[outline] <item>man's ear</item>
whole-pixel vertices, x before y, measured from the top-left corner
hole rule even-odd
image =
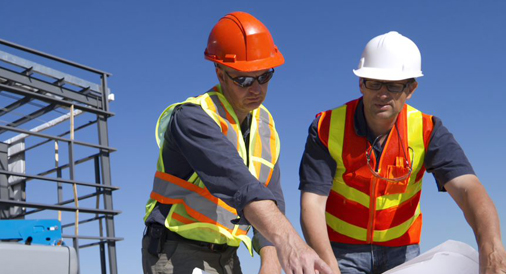
[[[409,85],[409,92],[406,98],[408,101],[411,98],[418,86],[418,82],[415,81],[410,84]]]
[[[363,86],[363,81],[362,80],[364,79],[360,78],[359,78],[358,82],[359,80],[359,88],[362,95],[363,93],[363,88],[362,90]]]
[[[218,79],[221,85],[224,81],[224,73],[222,69],[220,69],[216,64],[215,67],[215,71]]]

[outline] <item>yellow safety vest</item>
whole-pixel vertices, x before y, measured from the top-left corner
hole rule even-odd
[[[220,199],[212,195],[198,176],[197,173],[193,173],[187,181],[169,174],[165,173],[162,154],[163,136],[168,127],[169,121],[175,107],[179,105],[189,103],[201,106],[204,111],[213,119],[227,138],[235,147],[246,165],[249,159],[248,169],[259,181],[267,186],[272,176],[274,167],[279,157],[280,145],[279,139],[272,116],[263,105],[251,112],[252,118],[250,132],[249,149],[247,150],[236,114],[230,104],[222,93],[221,86],[217,85],[208,92],[197,97],[190,97],[186,101],[169,106],[160,116],[156,130],[156,137],[160,152],[151,198],[147,202],[145,221],[151,213],[157,202],[172,205],[164,225],[170,230],[184,237],[189,239],[233,246],[239,246],[242,240],[252,255],[251,240],[247,235],[250,226],[244,225],[234,225],[231,221],[238,218],[236,210],[225,203]]]

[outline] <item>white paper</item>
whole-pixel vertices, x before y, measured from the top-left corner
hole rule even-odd
[[[479,257],[478,252],[468,245],[457,241],[449,240],[422,254],[415,258],[384,273],[385,274],[458,274],[479,274]]]

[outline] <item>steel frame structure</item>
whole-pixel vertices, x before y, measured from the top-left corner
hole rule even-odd
[[[0,39],[0,116],[0,219],[24,219],[43,212],[58,212],[59,219],[63,215],[59,212],[73,212],[76,216],[74,221],[62,220],[62,228],[75,228],[73,234],[63,234],[63,238],[70,239],[79,256],[79,249],[99,246],[102,273],[118,274],[116,250],[116,242],[124,239],[115,236],[114,217],[121,212],[114,210],[112,192],[119,189],[112,185],[110,161],[110,153],[116,150],[109,146],[107,120],[114,115],[109,109],[109,100],[114,99],[108,87],[107,80],[111,74],[7,41]],[[58,149],[58,143],[67,144],[67,163],[61,163],[57,160],[54,168],[31,174],[26,171],[26,164],[39,160],[26,157],[26,153],[35,148],[54,143]],[[99,84],[87,81],[80,78],[22,58],[9,53],[11,50],[26,55],[97,77]],[[30,193],[29,186],[33,182],[42,182],[56,192],[57,201],[45,202],[35,202],[30,198],[37,197],[37,193]],[[75,140],[73,133],[84,129],[92,130],[94,125],[98,138],[96,142],[87,142]],[[77,166],[87,162],[94,169],[88,174],[94,174],[92,182],[78,178],[75,171]],[[78,231],[78,225],[98,223],[98,235],[81,235]],[[45,130],[70,120],[70,129],[64,132],[40,133]],[[20,115],[16,119],[4,121],[4,116],[20,111],[29,104],[31,113]],[[97,118],[80,125],[74,125],[74,117],[81,114],[86,114]],[[76,160],[75,150],[81,147],[95,152]],[[37,126],[30,129],[25,127],[38,123],[50,113],[59,115],[64,114],[48,122],[44,121]],[[64,185],[72,185],[74,192],[72,198],[64,199]],[[96,207],[82,207],[78,203],[92,198],[96,199]],[[25,140],[36,139],[35,143],[27,148]],[[7,100],[3,100],[1,96],[8,96],[14,101],[4,105]],[[5,134],[16,135],[8,139],[4,138]],[[77,187],[82,191],[80,197],[77,193]],[[58,159],[58,150],[55,150],[55,158]],[[88,243],[80,245],[79,240]],[[99,198],[104,199],[101,206]],[[19,166],[14,171],[13,165]],[[79,214],[87,216],[82,219]]]

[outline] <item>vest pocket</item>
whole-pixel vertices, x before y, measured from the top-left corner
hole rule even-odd
[[[403,180],[398,182],[386,181],[386,186],[385,193],[386,195],[395,194],[400,194],[405,193],[409,182],[409,175],[407,178]],[[387,168],[387,176],[386,178],[390,179],[401,178],[409,174],[410,170],[409,168],[403,166],[393,165],[389,165]]]

